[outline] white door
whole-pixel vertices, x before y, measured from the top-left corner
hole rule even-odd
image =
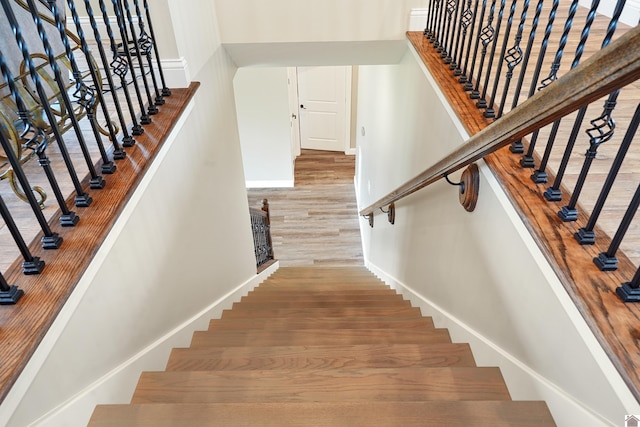
[[[339,66],[324,66],[320,67],[298,67],[299,120],[300,130],[300,144],[303,149],[313,149],[345,152],[348,148],[349,138],[350,133],[348,129],[349,119],[347,106],[350,102],[350,91],[351,67]]]

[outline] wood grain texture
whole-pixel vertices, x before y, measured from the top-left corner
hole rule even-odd
[[[469,346],[465,344],[441,343],[443,344],[379,344],[312,346],[228,347],[217,347],[198,349],[173,349],[166,370],[171,371],[234,370],[294,369],[339,369],[429,367],[474,367],[475,363]]]
[[[374,405],[354,402],[274,403],[191,404],[187,405],[171,404],[116,405],[99,407],[94,414],[90,427],[171,427],[179,425],[187,425],[192,427],[233,426],[262,426],[266,427],[303,426],[385,427],[410,426],[485,427],[549,427],[554,426],[547,408],[542,402],[512,402],[502,401],[484,402],[464,401],[458,402],[439,401],[435,402],[378,402]]]
[[[615,293],[615,289],[633,276],[636,267],[624,253],[618,252],[619,266],[617,271],[604,273],[599,271],[591,260],[600,253],[606,251],[611,240],[600,226],[595,229],[598,239],[594,246],[580,246],[572,235],[587,222],[588,217],[581,205],[577,222],[565,223],[556,214],[567,202],[547,202],[543,194],[549,184],[535,186],[530,179],[531,169],[523,169],[518,162],[520,158],[504,148],[484,158],[535,240],[544,253],[583,317],[636,398],[640,400],[640,345],[637,339],[640,327],[640,306],[622,303]],[[477,141],[478,135],[491,124],[453,77],[448,67],[443,67],[440,58],[420,33],[409,33],[408,36],[469,134]],[[615,191],[607,205],[618,211],[625,208],[637,183],[637,155],[633,154],[625,164],[629,168],[620,185],[633,188],[627,192]],[[636,225],[631,231],[625,249],[636,253],[640,236]],[[599,192],[599,185],[586,186],[583,194],[591,206]],[[558,139],[566,144],[573,120],[566,120],[567,125],[561,128]],[[633,110],[637,104],[637,80],[629,89]],[[627,28],[621,28],[622,37],[636,37],[640,26],[632,30]],[[591,47],[589,64],[603,60],[596,55],[598,48]],[[574,182],[580,167],[569,169],[569,183]],[[610,157],[615,156],[616,145],[604,148]],[[630,117],[628,101],[620,113],[624,117]],[[592,30],[602,35],[606,26],[601,23]],[[549,183],[554,182],[554,173],[549,171]],[[549,132],[545,127],[541,133],[542,140]],[[613,233],[618,225],[608,227],[608,233]],[[562,194],[570,194],[565,187],[561,187]],[[504,118],[492,126],[497,128]],[[595,168],[604,168],[600,163]],[[636,256],[636,265],[640,259]],[[562,154],[561,149],[556,159]]]
[[[278,329],[282,330],[295,329],[386,329],[393,329],[397,328],[406,329],[431,329],[434,327],[432,319],[428,317],[416,318],[406,318],[394,316],[393,318],[377,317],[351,317],[347,319],[342,318],[324,317],[319,317],[297,318],[292,319],[286,318],[263,318],[257,317],[246,319],[239,319],[227,320],[217,319],[210,322],[208,330],[228,330],[239,329],[243,330],[254,329]]]
[[[142,374],[132,400],[132,404],[151,403],[259,402],[368,401],[481,400],[511,400],[498,368],[411,368],[400,369],[387,368],[336,370],[280,370],[232,371],[148,372]]]
[[[76,285],[112,226],[186,106],[197,90],[198,84],[194,83],[187,89],[175,89],[162,108],[162,112],[154,117],[153,123],[145,127],[145,134],[137,138],[137,144],[127,150],[127,159],[118,162],[118,172],[107,177],[107,184],[104,189],[90,192],[94,202],[89,208],[77,209],[82,219],[76,227],[63,229],[58,225],[59,211],[50,221],[51,228],[65,238],[60,250],[46,251],[41,248],[40,239],[42,235],[38,235],[29,246],[33,254],[45,260],[47,264],[42,274],[35,276],[22,276],[19,260],[12,265],[6,275],[9,282],[18,286],[26,292],[17,306],[3,306],[0,312],[0,336],[2,340],[2,363],[0,367],[0,400],[4,398],[33,353]],[[73,206],[73,197],[67,200],[67,206]],[[88,179],[84,179],[83,187],[88,190]]]

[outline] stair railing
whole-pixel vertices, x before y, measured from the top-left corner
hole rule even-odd
[[[578,65],[582,47],[578,44],[577,55],[572,70],[558,79],[557,71],[561,54],[557,55],[543,90],[532,92],[530,97],[474,135],[464,144],[433,165],[359,212],[363,216],[368,217],[372,227],[374,212],[381,210],[389,213],[389,218],[395,217],[395,203],[409,195],[462,169],[508,145],[521,142],[526,136],[537,133],[545,125],[558,122],[572,112],[585,110],[590,103],[607,96],[603,114],[591,122],[592,126],[588,131],[591,140],[584,167],[585,175],[599,145],[608,140],[613,129],[611,113],[619,90],[630,83],[640,79],[640,27],[635,27],[613,42],[608,34],[601,50]],[[615,254],[635,212],[640,204],[640,186],[608,251],[593,261],[603,270],[615,269]],[[640,114],[637,110],[623,142],[619,157],[612,168],[597,207],[601,208],[624,157],[624,153],[633,139],[640,119]],[[618,289],[618,294],[625,300],[640,300],[640,269],[633,279]],[[579,236],[590,237],[600,210],[595,210],[591,220],[576,239],[582,244],[589,244],[593,241]],[[437,37],[438,26],[433,22],[438,16],[438,1],[429,9],[434,16],[428,18],[428,22],[435,25],[434,29],[424,32],[432,37]],[[577,196],[570,201],[567,208],[558,213],[564,222],[571,219],[562,216],[564,211],[576,208]],[[461,193],[473,191],[469,183],[475,180],[463,179]],[[588,34],[588,28],[591,24],[588,17],[582,36],[582,42]],[[620,14],[616,13],[609,28],[614,27]],[[554,20],[556,2],[550,13],[550,21]],[[578,195],[584,180],[581,176],[577,190]],[[477,78],[472,76],[467,76],[465,83]],[[594,1],[590,16],[598,2]],[[482,23],[475,23],[479,29]],[[504,109],[502,104],[496,110]],[[491,99],[499,99],[493,95]]]
[[[270,228],[270,217],[269,204],[267,199],[263,199],[261,209],[250,208],[250,214],[256,261],[256,265],[259,271],[265,268],[275,259],[274,256],[273,247]]]
[[[124,94],[131,113],[134,136],[143,133],[126,89],[133,85],[140,94],[139,85],[144,84],[148,96],[148,105],[144,106],[140,97],[142,124],[151,123],[146,113],[155,114],[171,91],[166,88],[160,61],[154,64],[152,54],[159,60],[156,43],[146,32],[147,28],[152,32],[148,3],[144,2],[145,16],[138,0],[134,0],[139,37],[134,26],[134,20],[128,0],[112,0],[112,11],[108,11],[104,0],[99,0],[104,13],[116,17],[123,43],[116,43],[107,18],[105,22],[113,56],[118,61],[108,62],[100,31],[88,0],[83,0],[95,37],[92,41],[86,39],[79,19],[75,0],[66,0],[78,35],[67,28],[61,0],[0,0],[0,20],[11,28],[15,40],[4,40],[0,52],[0,65],[4,94],[0,101],[0,141],[3,151],[0,161],[0,179],[7,179],[16,196],[29,204],[42,235],[42,248],[57,249],[63,245],[63,233],[54,232],[43,212],[48,197],[45,190],[31,183],[39,178],[30,176],[25,165],[36,156],[59,207],[59,222],[62,227],[76,227],[81,217],[69,208],[66,194],[61,191],[60,181],[70,181],[73,187],[75,206],[89,208],[93,199],[87,190],[101,190],[108,182],[101,174],[116,173],[116,162],[127,157],[122,147],[130,147],[136,142],[129,133],[119,98]],[[23,259],[22,274],[40,274],[45,267],[45,261],[33,256],[7,205],[9,195],[4,194],[0,203],[0,213]],[[0,304],[16,303],[23,291],[7,285],[5,279],[0,277]],[[50,148],[54,143],[67,171],[54,170],[49,156]],[[105,100],[105,90],[110,92],[121,126],[111,122]],[[89,45],[98,43],[102,68],[92,55]],[[86,117],[90,125],[90,136],[85,137],[79,122]],[[77,171],[79,167],[89,171],[87,189]],[[156,97],[152,100],[146,77],[151,74]],[[74,156],[69,147],[70,142],[80,148],[81,156]],[[23,64],[19,67],[11,65],[8,56],[19,52],[19,57],[10,59]],[[112,74],[119,75],[123,90],[117,90]],[[97,115],[100,108],[106,128],[102,127]],[[16,15],[20,8],[24,10],[21,21]],[[111,144],[107,148],[102,138],[107,137]],[[68,135],[66,130],[73,130],[73,135]],[[148,61],[142,61],[143,54]]]

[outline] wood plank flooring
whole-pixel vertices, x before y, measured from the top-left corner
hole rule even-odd
[[[555,426],[545,402],[517,402],[512,400],[498,368],[476,366],[468,344],[452,344],[447,331],[434,328],[432,319],[422,317],[418,309],[396,317],[391,315],[357,314],[361,307],[373,301],[393,307],[404,304],[401,298],[363,268],[341,267],[282,267],[263,284],[216,320],[212,320],[208,331],[195,331],[191,347],[173,349],[165,371],[142,373],[130,405],[101,405],[96,408],[89,423],[90,427],[177,426],[250,426],[254,425],[301,426],[422,426],[427,425],[468,426],[496,427],[505,426]],[[305,306],[318,301],[331,305],[324,308],[298,308],[307,315],[303,319],[286,311],[270,311],[274,307]],[[310,327],[316,319],[322,327]],[[351,310],[339,302],[351,304]],[[325,310],[334,310],[330,316]],[[332,298],[335,293],[342,298]]]
[[[348,156],[338,152],[303,150],[295,163],[295,187],[279,189],[249,189],[248,194],[250,206],[259,207],[263,198],[269,199],[271,218],[271,229],[275,258],[279,260],[281,266],[341,266],[363,265],[363,259],[356,200],[353,180],[355,173],[355,156]]]

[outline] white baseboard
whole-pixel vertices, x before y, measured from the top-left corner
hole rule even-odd
[[[245,182],[246,188],[294,188],[294,180],[259,180],[249,181],[249,180]]]
[[[425,29],[428,15],[428,8],[413,8],[410,14],[409,27],[409,31],[422,31]]]
[[[243,296],[257,286],[279,268],[277,260],[273,265],[237,287],[185,322],[169,332],[147,347],[81,391],[74,397],[46,414],[30,425],[35,426],[65,426],[86,425],[96,405],[101,404],[124,404],[129,403],[141,372],[155,370],[164,370],[172,348],[188,346],[194,331],[207,329],[209,321],[216,318],[220,318],[223,310],[228,309]]]
[[[423,316],[431,316],[437,328],[448,328],[453,342],[462,342],[470,344],[476,361],[482,361],[479,366],[499,366],[507,384],[510,393],[515,400],[544,400],[551,410],[557,425],[575,426],[579,425],[600,426],[610,426],[609,422],[596,414],[583,405],[546,378],[542,376],[515,357],[459,319],[414,290],[366,260],[364,265],[376,276],[411,302],[413,307],[419,307]]]
[[[192,81],[187,61],[182,57],[175,59],[162,59],[161,63],[167,87],[172,88],[187,88]]]

